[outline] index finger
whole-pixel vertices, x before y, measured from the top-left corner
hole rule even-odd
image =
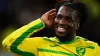
[[[57,9],[50,9],[52,10],[48,11],[48,14],[50,14],[57,11],[55,10]]]

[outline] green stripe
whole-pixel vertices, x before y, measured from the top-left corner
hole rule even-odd
[[[62,42],[60,41],[57,43],[61,44],[70,44],[75,42],[76,40],[77,42],[78,37],[77,36],[71,41]],[[46,37],[44,38],[43,39],[47,41],[53,42],[55,42],[50,39]]]
[[[87,47],[86,48],[94,49],[96,47],[92,46],[89,46]]]
[[[44,40],[48,41],[53,42],[53,41],[46,37],[43,37]]]
[[[20,36],[14,41],[10,47],[10,49],[11,51],[19,54],[23,56],[35,56],[33,53],[22,51],[18,49],[17,48],[17,47],[28,35],[34,31],[34,30],[39,29],[42,27],[43,27],[43,23],[41,21],[40,23],[30,28]],[[17,33],[16,32],[16,34],[17,34]]]
[[[38,48],[38,51],[43,52],[48,52],[53,53],[66,55],[75,56],[74,54],[66,53],[61,51],[57,51],[48,49]]]

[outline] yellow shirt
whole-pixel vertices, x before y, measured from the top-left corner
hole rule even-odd
[[[27,38],[29,37],[36,32],[44,28],[45,27],[41,21],[42,20],[38,19],[32,22],[27,25],[26,25],[15,31],[3,40],[2,44],[7,50],[22,56],[100,56],[100,48],[97,43],[90,41],[87,40],[79,36],[76,36],[74,40],[72,41],[63,43],[58,40],[57,37],[49,37],[51,38],[45,37],[41,37]]]

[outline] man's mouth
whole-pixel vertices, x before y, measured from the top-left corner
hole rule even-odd
[[[58,32],[62,32],[60,33],[66,32],[66,29],[63,27],[58,27],[57,30]]]

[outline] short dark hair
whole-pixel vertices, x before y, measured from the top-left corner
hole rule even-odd
[[[68,6],[77,11],[78,11],[79,15],[80,25],[80,27],[78,31],[80,31],[82,27],[86,22],[88,18],[88,9],[84,3],[78,2],[66,1],[62,1],[64,2],[60,2],[55,5],[56,11],[57,13],[59,9],[61,6]]]

